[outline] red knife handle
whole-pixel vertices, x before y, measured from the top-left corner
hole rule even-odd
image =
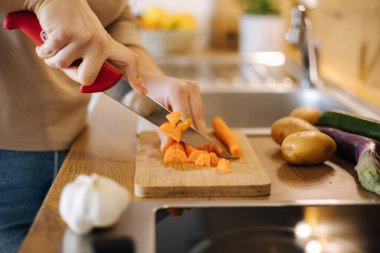
[[[46,33],[42,29],[39,23],[38,19],[34,13],[29,11],[21,11],[9,13],[6,17],[4,21],[4,27],[10,30],[19,29],[23,32],[38,45],[42,45],[46,39]],[[103,63],[102,67],[95,81],[89,86],[85,85],[81,85],[80,90],[83,93],[88,93],[101,92],[106,90],[114,86],[122,77],[122,73],[118,70],[107,63]],[[81,60],[73,62],[73,66],[77,66],[80,64]]]

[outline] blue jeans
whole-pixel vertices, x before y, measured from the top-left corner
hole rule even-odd
[[[0,150],[0,253],[16,253],[22,241],[38,211],[57,173],[67,154],[67,151],[28,152]]]

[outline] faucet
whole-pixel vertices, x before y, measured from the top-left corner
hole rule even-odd
[[[320,87],[322,84],[319,79],[318,71],[318,67],[316,53],[316,47],[315,42],[312,36],[312,26],[310,20],[306,15],[306,9],[304,5],[299,5],[291,10],[291,26],[285,37],[290,44],[297,45],[302,55],[302,64],[303,76],[301,82],[301,87],[304,88]]]

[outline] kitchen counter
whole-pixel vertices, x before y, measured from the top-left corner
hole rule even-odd
[[[265,197],[225,198],[151,199],[138,198],[133,196],[133,189],[135,161],[137,142],[135,131],[137,116],[131,112],[106,97],[102,96],[89,118],[88,126],[75,141],[40,210],[19,252],[40,252],[64,252],[65,242],[70,237],[66,226],[60,218],[58,211],[59,196],[64,185],[74,179],[77,175],[96,173],[112,178],[128,189],[131,193],[133,202],[131,207],[123,217],[134,214],[137,218],[129,223],[122,218],[118,224],[111,231],[127,231],[132,234],[136,232],[135,236],[137,252],[150,252],[154,247],[154,235],[152,231],[145,231],[153,224],[141,226],[140,221],[153,220],[153,210],[158,205],[187,206],[198,205],[202,206],[245,205],[287,205],[333,203],[379,203],[380,197],[362,189],[359,185],[352,165],[336,157],[324,165],[305,168],[298,168],[288,165],[282,160],[279,148],[268,136],[255,136],[249,138],[271,180],[271,194]],[[136,214],[136,204],[145,207],[144,211],[140,211]]]

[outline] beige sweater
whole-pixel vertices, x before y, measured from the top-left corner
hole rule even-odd
[[[47,66],[35,53],[35,44],[19,31],[9,31],[1,27],[0,32],[0,149],[34,151],[57,150],[67,149],[86,124],[87,106],[90,96],[79,92],[79,84],[71,80],[61,71]],[[125,0],[88,0],[89,4],[107,30],[115,40],[125,45],[141,46],[141,42],[138,32],[134,24]],[[5,17],[5,13],[0,13],[0,21]]]

